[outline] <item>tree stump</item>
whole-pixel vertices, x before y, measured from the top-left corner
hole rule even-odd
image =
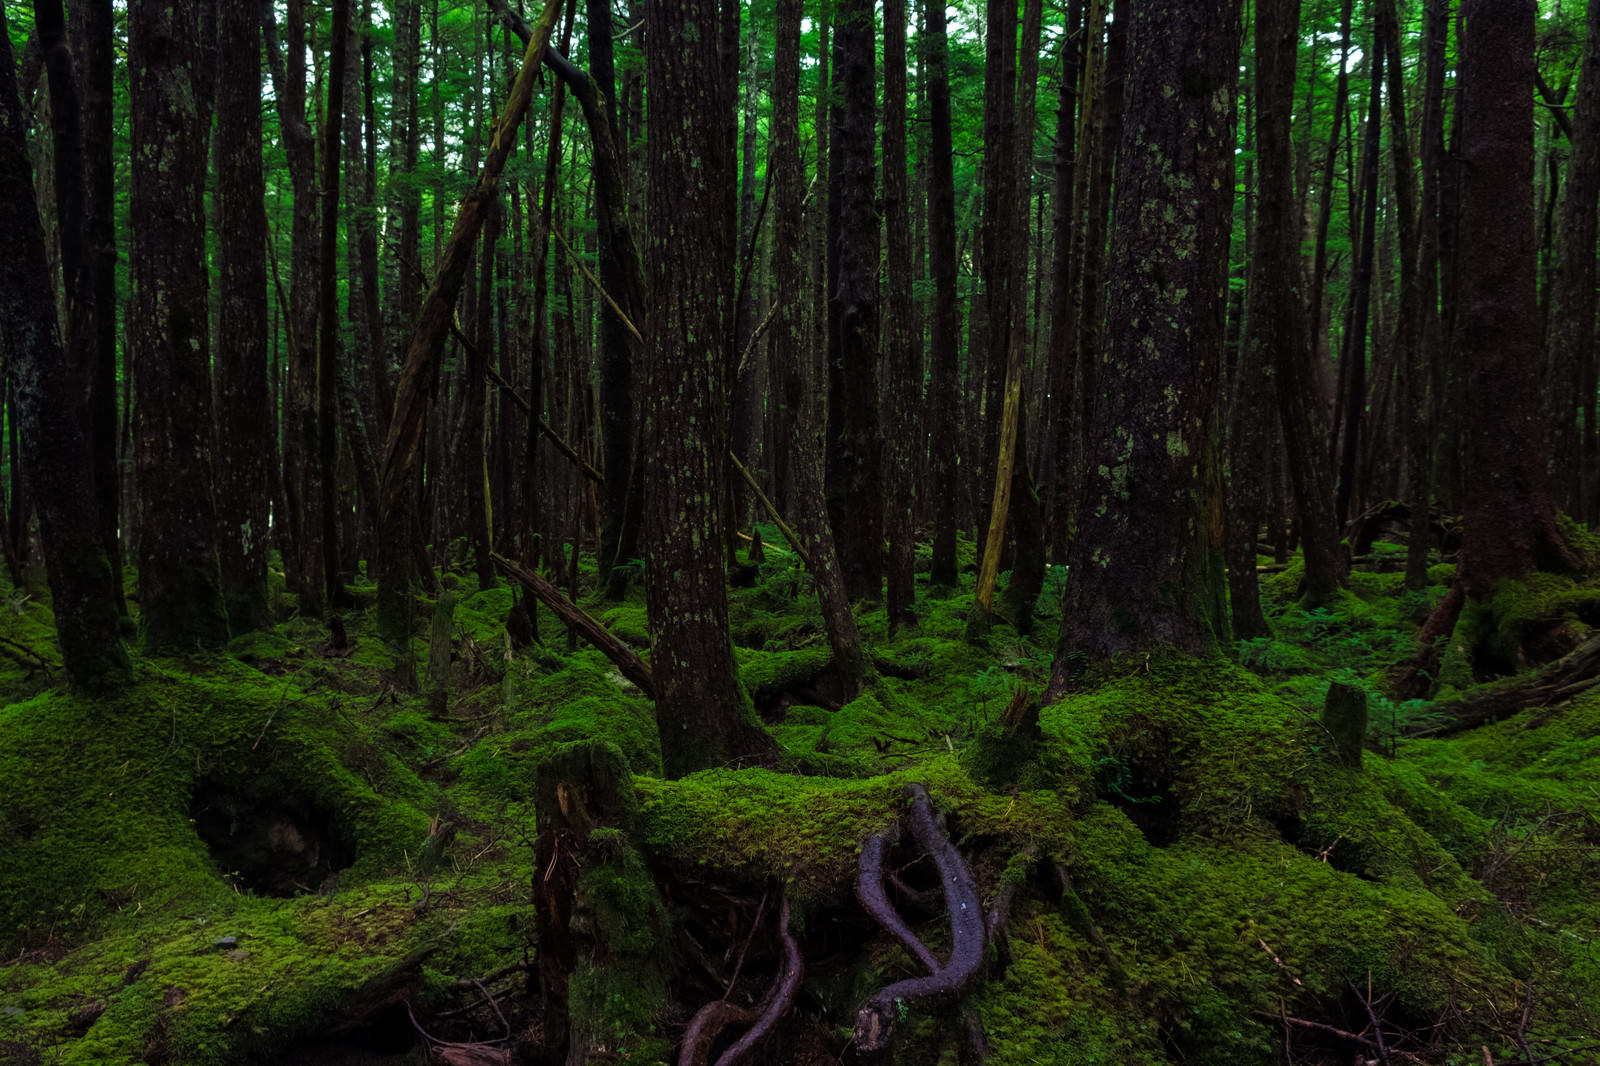
[[[1334,744],[1332,757],[1342,764],[1358,770],[1361,766],[1363,745],[1367,728],[1368,710],[1366,693],[1361,689],[1338,682],[1330,684],[1321,720],[1323,725],[1331,736]]]

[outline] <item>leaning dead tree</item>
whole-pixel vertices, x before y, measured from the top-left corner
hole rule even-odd
[[[927,975],[891,983],[872,996],[858,1011],[853,1042],[858,1061],[869,1062],[888,1058],[898,1022],[909,1008],[922,1005],[937,1006],[956,1002],[979,974],[984,961],[986,937],[985,920],[974,879],[967,864],[938,823],[925,787],[913,784],[905,788],[910,806],[905,822],[915,842],[928,852],[939,872],[951,928],[951,954],[943,963],[924,945],[889,902],[885,889],[885,862],[899,825],[868,838],[863,847],[856,894],[864,909],[930,971]]]

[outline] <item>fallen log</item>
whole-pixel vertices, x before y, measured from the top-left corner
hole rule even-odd
[[[1414,737],[1453,735],[1474,727],[1494,722],[1531,707],[1550,707],[1570,699],[1600,683],[1600,632],[1596,632],[1562,658],[1526,675],[1478,687],[1459,697],[1438,702],[1433,707],[1432,722],[1406,730],[1404,735]]]
[[[569,626],[616,665],[623,676],[633,683],[650,699],[655,699],[653,680],[649,666],[599,622],[578,607],[554,585],[540,575],[497,553],[491,553],[491,558],[498,569],[547,606]]]

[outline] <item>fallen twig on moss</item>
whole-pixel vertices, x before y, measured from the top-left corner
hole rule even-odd
[[[540,575],[497,553],[490,553],[495,566],[541,601],[616,665],[623,676],[633,683],[649,698],[654,699],[654,686],[649,667],[599,622],[578,607],[557,588]]]

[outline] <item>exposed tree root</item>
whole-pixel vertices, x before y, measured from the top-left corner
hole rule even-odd
[[[719,1035],[728,1025],[749,1024],[748,1030],[717,1058],[715,1066],[737,1066],[769,1036],[782,1016],[793,1006],[803,977],[804,963],[799,947],[789,929],[789,904],[786,894],[780,897],[778,931],[782,952],[781,968],[754,1012],[724,999],[709,1002],[697,1012],[686,1030],[679,1056],[679,1066],[708,1066],[712,1049]]]
[[[853,1044],[859,1059],[873,1060],[884,1056],[892,1046],[896,1025],[906,1005],[954,1003],[980,972],[984,958],[985,922],[974,879],[965,861],[938,824],[926,788],[913,784],[905,788],[911,803],[906,822],[915,841],[929,852],[939,872],[951,925],[952,945],[950,959],[927,975],[890,984],[871,997],[858,1011]],[[905,943],[908,935],[922,950],[911,949],[920,960],[927,951],[909,931],[896,932],[905,925],[889,905],[882,889],[883,861],[888,841],[876,834],[864,849],[858,896],[867,912]]]
[[[940,968],[939,960],[922,942],[903,920],[886,895],[884,863],[893,837],[899,836],[895,825],[888,831],[871,835],[863,845],[856,888],[856,895],[864,910],[901,943],[911,955],[931,973],[936,973]]]

